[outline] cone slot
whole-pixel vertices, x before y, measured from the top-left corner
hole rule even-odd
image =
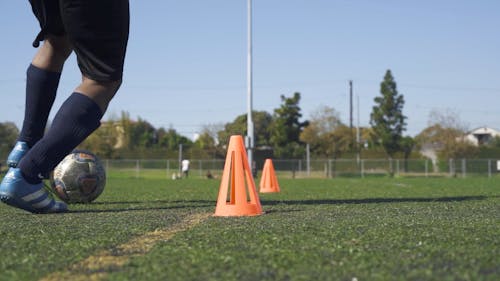
[[[235,199],[234,192],[234,188],[231,188],[232,187],[235,185],[234,182],[234,178],[233,173],[234,175],[234,170],[233,165],[230,164],[229,167],[229,175],[228,182],[226,183],[230,188],[228,188],[226,193],[226,203],[234,204],[234,197]],[[234,161],[234,151],[233,153],[232,151],[230,160],[232,164]]]

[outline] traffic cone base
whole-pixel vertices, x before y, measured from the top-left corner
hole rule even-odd
[[[217,202],[216,208],[214,216],[254,216],[263,214],[262,209],[248,162],[242,136],[231,136],[229,143],[228,149]]]
[[[237,206],[226,202],[226,206],[217,206],[214,216],[223,216],[227,217],[232,216],[257,216],[263,214],[261,207],[254,204],[249,204],[241,206]]]
[[[260,183],[260,193],[273,193],[280,192],[280,188],[278,183],[273,164],[271,159],[266,159],[263,169],[262,175]]]

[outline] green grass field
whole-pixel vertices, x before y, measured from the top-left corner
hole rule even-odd
[[[71,212],[66,214],[34,215],[0,204],[0,280],[321,280],[500,280],[500,182],[499,178],[433,179],[411,178],[323,179],[279,179],[282,192],[273,194],[259,194],[265,215],[253,217],[213,218],[220,181],[196,179],[178,180],[131,178],[110,174],[105,192],[92,204],[70,206]]]

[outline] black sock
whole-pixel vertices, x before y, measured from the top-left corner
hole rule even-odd
[[[100,126],[100,120],[103,114],[98,106],[93,100],[86,96],[79,93],[73,93],[63,104],[56,115],[54,119],[51,127],[44,137],[33,146],[27,154],[23,157],[18,166],[26,180],[33,184],[41,182],[40,175],[47,174],[54,169],[60,161]]]
[[[61,73],[48,71],[34,66],[31,64],[27,70],[26,90],[25,113],[22,129],[18,140],[26,142],[30,148],[39,140],[43,137],[44,132],[49,114],[55,99]]]

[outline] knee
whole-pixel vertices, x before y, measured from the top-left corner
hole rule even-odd
[[[62,68],[66,60],[72,52],[72,48],[71,45],[65,36],[57,36],[48,35],[43,44],[38,51],[33,60],[33,64],[38,67],[49,70],[58,72],[62,71]]]
[[[82,77],[82,82],[81,86],[85,87],[86,88],[92,89],[92,91],[113,93],[117,92],[121,85],[122,81],[123,80],[107,81],[100,81],[92,79],[84,75]]]
[[[92,84],[100,88],[109,95],[114,96],[119,89],[122,83],[122,80],[108,81],[105,82],[101,81],[90,80],[84,79],[91,84]]]
[[[86,95],[92,99],[98,104],[104,114],[109,103],[112,99],[118,90],[121,84],[121,80],[105,82],[93,80],[87,77],[83,76],[83,80],[81,84],[77,88],[75,91]]]
[[[110,84],[110,86],[113,90],[115,94],[119,89],[120,88],[122,83],[122,79],[118,80],[115,81],[109,82]]]

